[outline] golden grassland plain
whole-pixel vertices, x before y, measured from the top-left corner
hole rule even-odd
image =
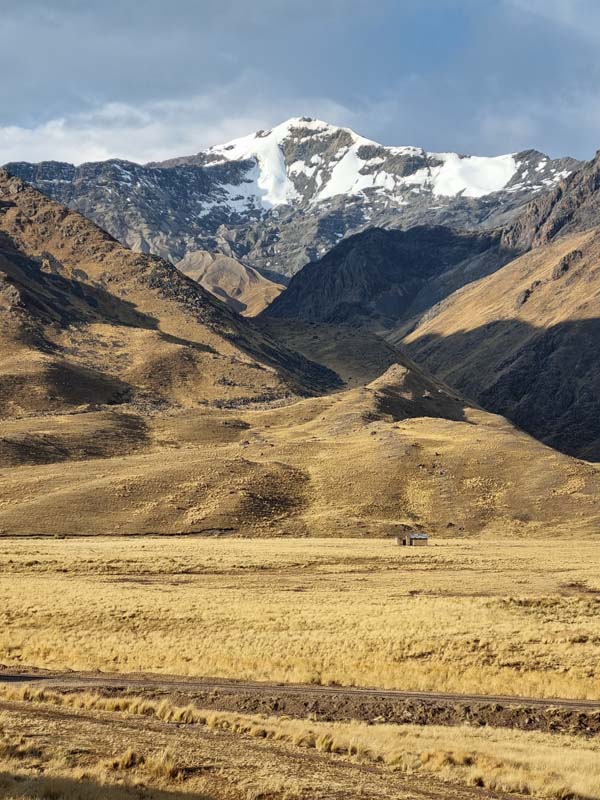
[[[398,548],[392,540],[244,539],[165,537],[69,539],[0,539],[0,664],[61,669],[146,672],[418,690],[600,699],[600,548],[596,540],[536,540],[437,539],[427,548]]]
[[[100,756],[101,747],[92,748],[96,757],[85,760],[85,769],[74,770],[77,759],[54,756],[50,767],[59,774],[70,773],[80,781],[93,775],[104,786],[124,771],[159,786],[177,784],[181,791],[184,775],[192,773],[178,744],[179,732],[198,728],[242,739],[234,747],[243,752],[246,739],[277,743],[303,754],[311,750],[320,756],[312,763],[314,791],[320,760],[324,762],[330,755],[339,760],[375,765],[384,773],[420,777],[426,781],[431,777],[451,784],[477,786],[498,792],[508,792],[551,798],[600,798],[600,739],[482,728],[378,724],[372,725],[360,722],[325,722],[202,710],[192,705],[176,706],[168,700],[154,700],[134,695],[113,698],[91,693],[66,693],[28,687],[8,688],[1,690],[0,699],[18,701],[24,715],[33,712],[26,706],[57,707],[97,718],[134,717],[139,720],[138,736],[154,719],[172,725],[171,749],[157,752],[148,736],[145,752],[132,746],[105,761]],[[19,739],[6,717],[4,739],[0,739],[0,767],[10,759],[42,759],[44,754],[31,739]],[[270,786],[250,787],[243,797],[305,797],[298,768],[295,786],[281,781],[281,775],[272,775]],[[455,794],[448,787],[442,796],[450,798]],[[260,750],[256,750],[255,763],[261,763]]]

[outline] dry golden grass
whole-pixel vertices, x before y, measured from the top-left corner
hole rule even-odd
[[[600,628],[600,552],[594,539],[574,543],[557,541],[436,540],[429,548],[404,549],[382,540],[111,539],[0,540],[0,663],[59,669],[162,672],[184,675],[373,686],[397,689],[599,698]]]
[[[181,773],[172,754],[167,749],[155,755],[146,756],[129,747],[125,752],[124,752],[108,762],[108,767],[114,771],[119,771],[137,769],[141,769],[148,774],[159,779],[174,780],[180,777]]]
[[[13,763],[0,761],[0,789],[3,800],[141,800],[176,800],[176,798],[189,798],[189,800],[212,800],[207,793],[187,792],[173,794],[170,790],[147,786],[147,779],[153,773],[143,768],[136,770],[136,776],[132,782],[124,781],[121,776],[108,774],[101,765],[91,771],[70,770],[60,765],[55,765],[50,774],[42,776],[24,772],[20,768],[15,771]],[[2,771],[9,768],[14,769],[10,773]]]
[[[53,777],[36,777],[19,773],[12,775],[4,775],[0,774],[0,787],[3,792],[3,800],[140,800],[140,787],[91,782],[85,779],[81,780],[76,777],[64,777],[60,775]],[[160,790],[144,789],[143,796],[145,800],[172,800],[172,794]],[[200,795],[194,794],[192,800],[201,800]]]
[[[370,725],[360,722],[333,723],[203,710],[194,706],[178,707],[166,700],[159,701],[133,696],[110,698],[91,693],[65,693],[22,687],[2,691],[5,698],[90,710],[95,713],[110,712],[131,715],[150,716],[180,725],[201,725],[221,732],[280,742],[300,748],[385,765],[406,775],[431,774],[451,782],[484,787],[493,791],[517,793],[561,800],[568,797],[600,800],[600,739],[585,740],[579,737],[485,728],[402,725]],[[143,770],[158,779],[176,780],[180,773],[172,755],[166,752],[148,758],[130,748],[108,764],[112,770]]]
[[[63,708],[51,703],[3,701],[0,723],[5,735],[15,741],[24,738],[39,745],[41,754],[23,759],[0,759],[0,796],[30,800],[123,800],[136,797],[140,800],[266,800],[345,800],[362,797],[371,800],[467,800],[472,794],[456,783],[437,783],[431,772],[410,774],[366,757],[340,755],[325,747],[321,749],[292,742],[282,733],[266,736],[265,720],[222,716],[203,724],[171,724],[153,716],[69,707]],[[158,761],[158,777],[148,772],[147,765]],[[174,758],[178,773],[174,778],[167,765]],[[82,705],[90,705],[91,695],[80,699]]]
[[[390,375],[364,388],[295,403],[284,408],[225,412],[221,410],[180,411],[138,418],[137,434],[129,439],[114,434],[125,427],[101,414],[74,414],[46,418],[42,421],[18,420],[0,426],[0,458],[6,448],[9,468],[0,473],[0,534],[40,534],[62,535],[129,533],[187,533],[221,529],[254,536],[385,536],[400,532],[402,526],[422,525],[439,535],[449,530],[471,535],[483,532],[502,536],[591,535],[600,522],[600,473],[598,468],[558,454],[519,432],[501,418],[470,409],[417,373],[400,366]],[[92,442],[101,442],[104,457],[79,452]],[[30,463],[34,453],[46,456],[50,463]],[[53,459],[51,449],[65,451],[67,460]]]
[[[145,754],[129,748],[119,755],[104,761],[91,751],[69,748],[65,751],[52,738],[42,737],[43,746],[31,743],[31,736],[10,734],[10,720],[0,714],[0,796],[5,800],[125,800],[143,797],[147,800],[175,800],[175,795],[166,790],[176,787],[180,777],[180,772],[171,753],[167,751],[151,751]],[[193,793],[194,800],[211,800],[208,794]],[[85,767],[73,765],[79,755],[85,758]]]

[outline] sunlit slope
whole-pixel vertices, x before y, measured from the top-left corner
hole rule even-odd
[[[283,284],[270,280],[251,267],[245,265],[231,257],[199,250],[187,254],[177,265],[178,269],[201,285],[212,294],[220,299],[235,311],[245,316],[253,317],[263,311],[285,288]]]
[[[456,292],[436,308],[406,338],[390,337],[397,343],[402,342],[414,358],[443,379],[490,410],[505,415],[536,437],[568,453],[595,460],[600,459],[600,363],[597,356],[600,343],[600,232],[596,229],[559,238],[553,243],[535,249],[491,275]]]
[[[0,170],[0,414],[7,416],[70,409],[86,410],[92,405],[133,403],[137,408],[163,408],[167,405],[237,404],[255,401],[264,402],[322,391],[336,381],[335,376],[264,335],[170,264],[157,257],[131,252],[82,216],[41,195],[38,191]]]
[[[514,428],[503,419],[472,408],[419,373],[399,365],[368,386],[263,411],[191,410],[133,420],[119,413],[54,416],[32,424],[31,420],[13,421],[3,429],[3,469],[0,479],[0,527],[4,533],[87,534],[120,533],[240,533],[257,536],[282,534],[300,536],[389,535],[419,525],[434,533],[446,532],[472,534],[484,531],[526,536],[550,530],[556,535],[592,531],[600,521],[600,484],[597,469],[550,450]],[[113,434],[119,424],[129,433],[120,437]],[[95,439],[103,449],[86,450]]]
[[[254,535],[389,535],[417,525],[433,532],[532,534],[550,529],[557,533],[594,530],[599,516],[598,476],[595,468],[556,453],[514,429],[507,421],[477,409],[380,339],[332,326],[297,326],[284,336],[281,321],[262,328],[240,317],[158,257],[132,253],[81,216],[45,198],[26,185],[2,173],[0,185],[0,528],[4,534],[222,533]]]

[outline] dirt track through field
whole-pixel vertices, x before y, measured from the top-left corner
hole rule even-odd
[[[362,721],[369,723],[413,723],[419,725],[463,725],[570,734],[586,738],[600,734],[600,701],[392,691],[334,686],[266,683],[153,674],[125,674],[90,672],[52,672],[25,668],[20,671],[0,666],[0,687],[32,687],[66,694],[84,692],[107,698],[143,697],[159,709],[164,699],[173,710],[191,705],[198,709],[303,719],[313,722]],[[242,736],[233,747],[231,733],[196,725],[186,726],[145,713],[134,718],[97,707],[79,706],[77,696],[67,705],[44,696],[7,692],[5,699],[0,696],[0,711],[45,736],[56,725],[67,748],[74,737],[89,739],[88,747],[104,756],[121,743],[142,752],[160,746],[172,752],[192,773],[201,752],[203,764],[210,762],[214,775],[227,785],[227,800],[245,797],[231,792],[231,787],[240,786],[240,773],[247,779],[247,763],[254,764],[252,778],[258,785],[276,772],[293,777],[294,785],[306,787],[297,797],[318,800],[352,797],[413,800],[504,800],[513,794],[451,782],[444,784],[434,774],[415,778],[386,769],[377,763],[367,763],[298,748],[282,741]],[[230,761],[232,752],[239,754],[240,763]],[[210,796],[221,799],[219,792]]]
[[[318,721],[346,721],[357,720],[371,723],[459,725],[488,726],[521,730],[569,734],[588,737],[600,734],[600,701],[516,697],[397,691],[348,687],[248,682],[219,679],[198,679],[150,674],[57,673],[36,671],[12,672],[0,670],[0,683],[18,685],[33,684],[65,692],[92,691],[111,696],[134,692],[149,697],[170,697],[176,705],[192,703],[202,709],[312,719]]]
[[[135,674],[114,674],[67,672],[63,673],[45,672],[10,672],[0,670],[0,683],[40,683],[51,688],[71,690],[78,689],[139,689],[188,693],[220,692],[247,693],[266,696],[287,695],[328,696],[350,701],[357,698],[378,698],[382,700],[400,700],[445,703],[476,704],[531,707],[600,712],[600,701],[592,700],[549,698],[535,698],[514,696],[413,692],[381,689],[275,683],[249,682],[205,678],[199,679],[170,676]]]

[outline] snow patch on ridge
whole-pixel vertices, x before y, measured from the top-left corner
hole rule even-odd
[[[282,150],[280,146],[288,131],[281,130],[285,126],[280,126],[265,134],[259,133],[236,139],[226,144],[210,148],[209,153],[221,157],[221,162],[235,160],[254,160],[258,168],[258,172],[255,176],[255,194],[263,208],[269,209],[275,206],[287,204],[300,198],[293,183],[289,178]],[[220,163],[218,159],[211,163]]]
[[[482,157],[474,156],[461,158],[456,153],[445,153],[433,157],[443,160],[443,164],[432,171],[432,191],[435,196],[453,196],[461,193],[467,197],[481,197],[501,190],[510,182],[517,170],[517,165],[513,155],[506,155],[495,157]]]

